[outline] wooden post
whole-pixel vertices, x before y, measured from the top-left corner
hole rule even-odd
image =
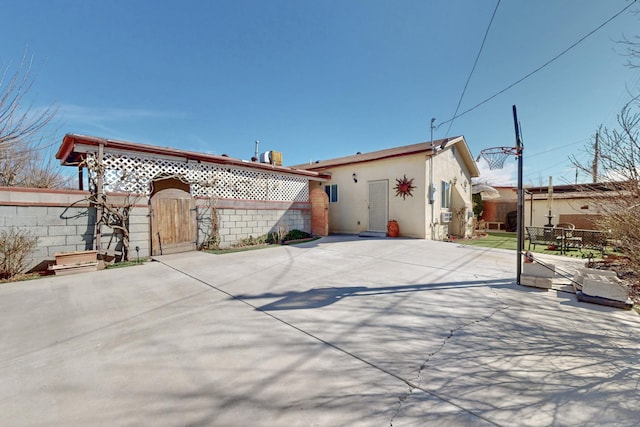
[[[78,167],[78,189],[81,191],[83,191],[83,168],[80,164]]]
[[[97,172],[96,182],[96,195],[97,199],[96,214],[95,243],[97,251],[101,251],[101,227],[102,229],[101,221],[103,214],[103,205],[102,205],[104,194],[103,195],[104,172],[103,164],[104,156],[104,144],[100,143],[98,147]]]

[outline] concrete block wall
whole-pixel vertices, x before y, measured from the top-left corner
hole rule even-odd
[[[37,247],[30,257],[28,263],[29,269],[45,265],[47,260],[54,260],[56,253],[79,251],[93,248],[93,232],[95,221],[95,211],[83,200],[90,194],[86,192],[72,191],[29,189],[0,187],[0,230],[8,230],[12,228],[27,229],[38,238]]]
[[[134,261],[138,256],[141,258],[146,258],[150,256],[150,237],[149,210],[148,206],[135,206],[130,214],[129,221],[130,251],[129,258]],[[134,250],[138,247],[139,251]]]
[[[297,210],[242,210],[222,209],[218,211],[220,228],[220,247],[228,247],[243,239],[251,237],[258,237],[273,232],[278,232],[282,226],[285,233],[295,229],[303,231],[310,232],[310,222],[311,224],[310,212],[306,212]]]
[[[55,190],[9,187],[0,187],[0,230],[8,230],[12,228],[28,229],[38,238],[37,247],[29,258],[28,269],[41,269],[54,260],[56,253],[95,249],[94,232],[96,220],[96,210],[85,200],[90,196],[88,192],[68,190]],[[134,248],[140,247],[139,256],[143,258],[149,257],[149,209],[144,202],[134,207],[130,215],[129,223],[131,250],[130,259],[134,259],[138,255]],[[110,236],[108,227],[104,227],[102,236],[103,248],[105,248]]]
[[[219,200],[212,204],[199,201],[198,212],[198,237],[200,246],[209,237],[214,234],[213,225],[213,211],[217,214],[219,246],[223,248],[229,247],[242,240],[251,237],[255,238],[270,233],[279,231],[281,227],[287,232],[293,230],[300,230],[311,234],[311,208],[310,203],[286,203],[276,202]]]
[[[12,227],[31,230],[38,239],[38,244],[29,261],[29,268],[42,268],[55,259],[55,253],[95,249],[94,232],[97,211],[87,203],[88,192],[68,190],[29,189],[12,187],[0,187],[0,230],[6,230]],[[208,236],[213,234],[213,214],[216,214],[220,247],[229,247],[245,238],[262,236],[268,233],[280,231],[280,226],[286,231],[299,230],[311,233],[311,204],[307,202],[283,202],[197,199],[198,241],[200,246]],[[146,198],[140,197],[130,213],[129,221],[130,243],[129,259],[150,257],[150,225],[149,208]],[[101,238],[101,249],[106,249],[112,230],[103,226]],[[118,204],[118,199],[128,195],[109,195],[111,203]],[[112,244],[111,250],[122,250]]]
[[[147,198],[140,195],[134,195],[132,196],[120,193],[113,193],[108,195],[108,199],[109,203],[116,207],[124,204],[133,206],[129,214],[128,226],[129,234],[129,259],[134,260],[138,257],[147,259],[150,255],[150,240],[149,207]],[[101,249],[122,252],[122,246],[120,243],[116,246],[114,242],[120,242],[116,238],[113,239],[110,246],[108,247],[111,238],[114,232],[112,229],[106,226],[102,226],[101,245]],[[134,250],[138,247],[139,251]]]

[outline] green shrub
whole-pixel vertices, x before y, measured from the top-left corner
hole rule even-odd
[[[312,236],[308,233],[300,230],[292,230],[288,232],[284,238],[284,240],[296,240],[303,239],[311,237]]]

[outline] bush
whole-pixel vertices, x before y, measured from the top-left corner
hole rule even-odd
[[[32,234],[30,230],[20,230],[13,227],[9,229],[0,231],[0,279],[10,279],[25,270],[27,265],[27,258],[35,248],[37,244],[38,238]]]
[[[288,233],[286,235],[283,240],[296,240],[303,239],[311,237],[311,235],[310,234],[300,230],[294,230],[296,229],[292,230]]]

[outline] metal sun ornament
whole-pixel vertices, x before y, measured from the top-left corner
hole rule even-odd
[[[396,179],[397,184],[394,188],[396,191],[396,197],[402,196],[403,199],[405,199],[407,195],[413,197],[412,192],[416,187],[413,184],[414,179],[408,179],[405,174],[402,179]]]

